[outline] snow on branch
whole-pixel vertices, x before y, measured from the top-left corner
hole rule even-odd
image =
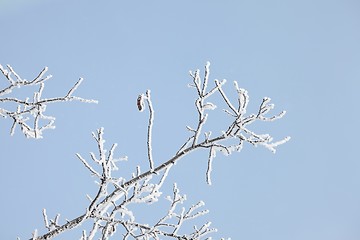
[[[148,157],[150,168],[152,171],[154,168],[154,163],[152,155],[152,130],[154,119],[154,111],[151,99],[150,90],[147,90],[146,93],[146,98],[145,98],[149,107],[149,119],[148,126],[147,143]]]
[[[191,233],[183,234],[178,233],[185,222],[207,214],[209,210],[199,210],[204,204],[202,201],[192,206],[186,211],[185,208],[177,209],[177,206],[181,204],[186,200],[186,196],[180,194],[176,184],[174,184],[172,199],[168,196],[167,198],[171,203],[168,210],[160,220],[154,220],[155,224],[151,225],[140,222],[132,209],[135,204],[153,204],[160,200],[162,193],[160,190],[168,175],[171,165],[165,168],[161,172],[150,174],[144,177],[139,177],[143,174],[139,166],[132,175],[132,179],[139,179],[130,185],[122,176],[118,178],[113,176],[115,171],[120,168],[115,164],[120,161],[127,160],[127,157],[115,158],[114,152],[117,145],[113,144],[109,152],[105,148],[104,129],[102,128],[92,133],[97,145],[97,153],[90,153],[90,162],[77,153],[77,157],[97,180],[98,190],[94,197],[87,196],[90,202],[84,214],[77,218],[62,225],[58,225],[59,215],[56,216],[54,220],[48,220],[45,208],[43,214],[46,229],[49,230],[47,234],[33,238],[37,240],[44,239],[49,239],[80,224],[85,221],[92,219],[94,223],[92,227],[89,231],[83,230],[82,235],[80,239],[86,240],[95,239],[100,235],[103,239],[108,239],[112,236],[128,236],[122,239],[161,239],[165,237],[176,239],[197,239],[217,230],[209,227],[210,223],[206,223],[199,229],[194,226],[194,230]],[[109,194],[110,191],[116,194]]]
[[[147,149],[149,165],[151,170],[154,170],[154,163],[152,153],[152,131],[154,119],[154,111],[151,99],[151,91],[147,89],[146,94],[140,94],[137,99],[137,105],[138,109],[140,112],[144,111],[145,107],[145,99],[149,109],[149,119],[148,123],[147,142]]]
[[[0,109],[0,116],[12,119],[13,123],[10,129],[10,134],[13,135],[15,131],[16,126],[19,126],[24,135],[29,138],[42,138],[44,130],[55,128],[54,122],[56,117],[45,115],[45,112],[48,104],[56,102],[61,102],[72,101],[74,100],[89,103],[97,103],[96,100],[81,98],[73,95],[73,94],[82,82],[82,78],[79,79],[64,97],[45,98],[41,98],[45,87],[45,82],[51,78],[51,75],[44,76],[48,70],[47,66],[32,80],[27,80],[20,77],[9,64],[6,68],[0,65],[0,71],[6,79],[7,81],[6,87],[0,89]],[[32,97],[28,96],[23,98],[18,98],[12,95],[20,88],[24,88],[35,87],[39,89],[34,92]]]
[[[194,226],[192,231],[181,233],[184,223],[207,214],[209,210],[203,210],[204,202],[200,201],[187,209],[181,206],[186,201],[186,195],[181,195],[178,186],[174,184],[172,197],[169,196],[165,198],[170,201],[170,205],[166,213],[152,224],[141,222],[133,209],[135,204],[147,204],[148,209],[162,199],[161,189],[173,166],[186,155],[201,149],[209,150],[207,165],[206,178],[207,183],[211,185],[211,174],[213,170],[212,164],[219,151],[228,156],[235,151],[240,151],[246,142],[256,146],[261,145],[275,153],[277,147],[291,138],[289,136],[275,142],[269,133],[258,133],[250,128],[250,125],[256,121],[262,121],[269,122],[282,118],[286,111],[270,116],[266,115],[275,107],[270,102],[270,98],[264,97],[256,113],[247,114],[247,107],[249,103],[249,96],[247,91],[239,87],[235,80],[234,85],[234,91],[229,98],[224,90],[225,80],[216,80],[212,88],[209,83],[210,69],[209,61],[205,67],[204,78],[200,77],[200,69],[190,73],[193,82],[188,86],[196,89],[197,96],[195,103],[198,120],[194,127],[187,126],[190,135],[172,157],[162,162],[154,163],[152,155],[152,128],[154,120],[154,113],[149,90],[144,94],[138,95],[137,106],[140,112],[145,111],[145,103],[147,103],[149,111],[149,116],[147,138],[147,156],[143,156],[149,163],[148,168],[142,171],[139,165],[128,180],[122,177],[117,177],[115,173],[119,168],[118,161],[127,160],[127,157],[118,158],[114,157],[117,145],[113,144],[109,151],[106,150],[103,127],[92,134],[97,144],[97,153],[90,153],[89,160],[76,153],[77,157],[93,177],[97,178],[97,191],[94,197],[87,195],[89,204],[81,215],[60,225],[57,216],[54,221],[49,221],[44,210],[43,212],[45,224],[48,233],[41,236],[36,235],[33,239],[38,240],[50,239],[66,231],[79,226],[86,220],[92,220],[93,224],[91,229],[84,229],[80,240],[107,239],[113,236],[117,239],[164,239],[186,239],[199,240],[209,236],[217,230],[210,227],[211,222],[207,222],[198,227]],[[204,132],[203,128],[210,117],[209,110],[216,110],[216,105],[208,100],[214,93],[218,93],[227,108],[224,113],[231,119],[229,124],[220,123],[223,130],[217,133],[209,131]],[[18,76],[15,80],[8,78],[11,85],[20,80]],[[237,100],[231,101],[235,96]],[[71,89],[68,95],[72,94]]]
[[[265,115],[274,108],[274,104],[270,104],[270,98],[264,97],[257,113],[255,114],[246,115],[247,109],[249,102],[249,96],[246,90],[239,87],[237,82],[234,80],[234,87],[237,94],[237,101],[233,104],[222,89],[227,80],[215,80],[215,86],[208,92],[206,92],[206,86],[208,86],[209,72],[209,61],[205,68],[204,79],[202,83],[200,81],[200,71],[189,72],[194,82],[188,86],[195,88],[198,95],[195,103],[198,115],[198,122],[195,128],[187,126],[186,128],[191,132],[191,135],[185,144],[180,149],[178,153],[185,150],[190,140],[192,140],[192,147],[200,147],[209,149],[208,164],[206,175],[207,184],[211,185],[211,181],[212,163],[217,151],[222,151],[225,155],[229,155],[234,151],[240,151],[245,141],[255,146],[260,145],[275,153],[278,146],[285,143],[290,140],[290,137],[286,137],[278,141],[274,141],[270,134],[259,134],[250,130],[247,126],[256,121],[272,121],[280,119],[286,114],[285,110],[278,114],[269,117]],[[221,135],[211,139],[209,136],[210,133],[204,133],[205,136],[202,142],[198,143],[202,132],[202,128],[205,124],[208,118],[206,111],[215,109],[216,105],[212,103],[204,103],[205,99],[216,92],[218,92],[229,109],[223,109],[232,119],[232,123],[223,130]],[[231,144],[232,140],[238,141],[238,144]]]

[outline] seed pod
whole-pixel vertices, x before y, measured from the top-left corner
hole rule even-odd
[[[139,111],[141,112],[143,111],[145,107],[144,98],[143,94],[140,94],[137,99],[137,106]]]

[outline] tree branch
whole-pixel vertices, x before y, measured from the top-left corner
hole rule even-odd
[[[187,127],[191,135],[179,149],[173,157],[155,167],[152,155],[152,129],[154,118],[154,113],[149,90],[138,97],[137,104],[140,111],[144,111],[144,98],[149,106],[149,117],[147,137],[147,156],[149,163],[149,169],[142,173],[139,166],[130,180],[112,177],[112,171],[117,170],[116,161],[113,157],[116,144],[112,145],[109,155],[105,154],[106,150],[104,145],[103,128],[99,129],[93,136],[97,143],[98,157],[90,153],[93,163],[101,166],[102,173],[97,172],[87,161],[77,153],[77,157],[92,174],[100,179],[98,192],[87,208],[85,213],[78,217],[61,225],[41,236],[33,237],[34,240],[41,240],[50,239],[63,232],[78,226],[87,219],[94,219],[95,222],[89,236],[84,231],[81,240],[89,240],[94,238],[97,231],[102,229],[102,239],[106,239],[116,233],[118,224],[125,229],[124,239],[131,237],[138,239],[143,237],[158,239],[161,235],[178,239],[196,239],[216,231],[216,229],[210,228],[210,222],[204,224],[199,228],[194,227],[194,232],[184,235],[178,235],[177,232],[185,220],[192,219],[207,213],[207,210],[195,212],[199,207],[203,206],[204,202],[199,202],[186,211],[184,209],[177,213],[175,212],[176,206],[186,199],[180,195],[175,183],[173,190],[173,198],[167,198],[172,201],[167,214],[151,227],[145,224],[141,224],[135,221],[135,217],[129,206],[134,203],[155,203],[161,194],[160,189],[166,178],[172,166],[184,156],[196,150],[205,148],[209,150],[206,175],[206,182],[211,185],[212,163],[216,156],[216,152],[221,150],[226,156],[242,149],[244,141],[254,145],[261,145],[274,152],[276,147],[288,141],[289,137],[273,143],[270,134],[259,134],[249,130],[247,126],[256,121],[272,121],[282,117],[284,112],[271,117],[264,116],[275,107],[268,98],[264,98],[257,113],[244,116],[249,102],[249,98],[246,90],[239,88],[237,82],[233,82],[237,96],[237,106],[230,101],[222,88],[226,80],[221,81],[215,80],[215,86],[207,92],[208,84],[210,63],[206,63],[205,75],[201,84],[200,71],[190,72],[193,82],[190,86],[196,89],[198,96],[195,102],[196,109],[199,117],[196,128]],[[209,110],[213,110],[217,107],[212,103],[203,101],[218,91],[228,107],[225,112],[233,119],[230,124],[216,136],[211,138],[211,132],[205,132],[202,140],[202,129],[207,119]],[[162,173],[158,183],[151,183],[152,178]],[[173,217],[177,219],[176,223],[167,221]],[[160,230],[169,227],[172,231]],[[50,224],[45,220],[46,228]],[[73,93],[69,90],[68,96]],[[234,144],[234,138],[238,143]]]
[[[96,100],[80,98],[81,97],[72,96],[73,92],[76,90],[83,80],[82,78],[72,87],[64,97],[59,97],[44,99],[41,98],[45,85],[45,81],[49,80],[52,76],[50,75],[43,77],[48,70],[47,66],[39,73],[37,77],[30,81],[21,78],[10,65],[7,65],[8,70],[0,65],[0,70],[1,72],[9,82],[8,86],[0,90],[0,103],[9,103],[17,105],[16,109],[8,110],[1,106],[0,109],[0,115],[5,118],[8,117],[12,119],[13,123],[10,129],[10,134],[13,135],[15,131],[16,126],[20,126],[21,129],[24,135],[29,138],[42,138],[44,130],[55,128],[54,122],[56,117],[44,115],[47,105],[51,103],[60,102],[72,101],[74,100],[89,103],[97,103]],[[34,100],[29,101],[30,97],[25,97],[24,99],[20,99],[15,96],[1,97],[2,96],[11,94],[18,88],[36,86],[38,85],[39,87],[38,91],[35,91],[32,98]],[[29,119],[33,119],[33,124],[28,124]],[[41,120],[45,120],[45,123],[41,124]],[[15,76],[15,79],[11,76]]]

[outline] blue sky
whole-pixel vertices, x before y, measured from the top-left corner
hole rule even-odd
[[[46,132],[43,140],[27,140],[18,131],[13,137],[9,136],[10,120],[2,119],[0,126],[1,141],[0,210],[1,239],[29,238],[32,231],[36,228],[43,232],[42,208],[46,208],[50,216],[61,213],[61,217],[71,219],[82,213],[87,203],[85,195],[95,193],[93,179],[75,156],[77,152],[85,156],[96,148],[90,133],[104,126],[107,143],[119,142],[118,155],[129,155],[129,163],[124,170],[127,174],[133,171],[132,164],[144,164],[146,157],[146,131],[147,115],[137,112],[136,101],[138,94],[150,88],[156,113],[153,136],[155,161],[161,162],[172,156],[187,137],[185,126],[195,124],[194,92],[185,86],[191,81],[187,71],[203,67],[207,60],[211,62],[211,80],[227,78],[228,82],[227,90],[231,96],[232,80],[237,80],[240,86],[248,90],[251,98],[250,109],[255,110],[264,95],[271,97],[278,111],[287,110],[286,117],[276,122],[254,126],[254,130],[268,132],[279,138],[290,135],[292,140],[279,148],[275,155],[265,149],[246,146],[241,153],[226,157],[219,154],[214,163],[213,186],[207,186],[204,179],[207,152],[199,152],[185,158],[175,167],[164,191],[166,195],[170,193],[172,181],[176,181],[182,192],[187,194],[189,204],[203,199],[210,213],[201,220],[211,220],[219,230],[219,236],[251,240],[319,240],[354,240],[360,238],[360,163],[356,149],[359,132],[358,91],[360,84],[360,3],[354,0],[246,1],[185,0],[176,2],[164,1],[79,1],[60,0],[46,1],[1,0],[0,4],[1,44],[0,65],[10,64],[24,78],[32,78],[46,65],[54,78],[46,85],[46,93],[50,97],[64,94],[80,76],[86,79],[76,94],[99,100],[99,104],[66,103],[53,105],[48,111],[57,117],[56,130]],[[213,120],[216,126],[222,127],[215,113]],[[68,238],[79,239],[75,234]]]

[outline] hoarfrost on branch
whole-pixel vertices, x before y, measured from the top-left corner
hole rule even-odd
[[[181,195],[177,184],[173,183],[172,196],[162,197],[161,189],[174,164],[185,156],[196,150],[205,149],[209,150],[207,165],[207,170],[205,174],[207,183],[211,184],[212,163],[216,157],[218,150],[228,156],[235,151],[240,151],[245,142],[255,146],[260,145],[275,153],[276,147],[288,141],[290,136],[275,142],[269,134],[256,133],[248,127],[256,121],[273,121],[284,117],[285,111],[273,116],[266,116],[274,107],[268,97],[263,98],[258,111],[252,114],[247,114],[247,107],[249,103],[249,96],[247,91],[239,87],[235,80],[234,89],[238,101],[232,102],[223,89],[226,81],[215,80],[215,84],[211,87],[209,83],[210,63],[206,63],[203,79],[200,75],[200,70],[189,72],[193,82],[188,86],[195,89],[197,96],[195,103],[198,120],[194,126],[186,126],[190,135],[170,159],[164,162],[155,164],[152,155],[152,128],[154,121],[154,111],[149,90],[144,94],[140,94],[137,100],[137,106],[140,112],[145,109],[145,103],[148,107],[149,115],[147,138],[147,160],[150,166],[143,172],[138,165],[130,179],[115,176],[121,162],[127,160],[127,157],[115,158],[116,143],[112,145],[109,151],[105,150],[104,129],[100,128],[92,134],[97,146],[97,153],[90,153],[89,159],[77,153],[77,157],[89,172],[97,179],[98,189],[95,196],[86,195],[90,202],[82,214],[73,219],[60,223],[58,214],[54,219],[49,219],[45,210],[43,211],[46,233],[40,236],[36,230],[31,239],[36,240],[51,239],[66,231],[80,226],[85,221],[90,220],[94,223],[90,229],[83,229],[80,240],[103,239],[109,239],[116,236],[116,239],[184,239],[211,239],[211,234],[218,230],[211,227],[211,222],[205,222],[199,227],[194,226],[192,231],[182,231],[183,225],[196,218],[206,215],[209,211],[203,208],[204,202],[200,201],[188,208],[182,206],[186,199],[186,195]],[[8,88],[2,91],[2,95],[11,91],[15,86],[31,84],[40,84],[40,89],[35,94],[34,101],[30,102],[14,99],[10,100],[26,106],[25,109],[15,112],[9,112],[2,110],[3,115],[14,118],[14,124],[24,124],[19,119],[26,111],[30,112],[30,108],[41,109],[45,103],[57,101],[82,100],[71,95],[80,82],[75,85],[64,98],[41,99],[42,85],[47,78],[42,77],[47,68],[36,78],[30,82],[21,80],[9,66],[10,72],[16,76],[16,80],[12,80],[9,73],[1,67],[1,71],[7,78],[10,84]],[[209,111],[216,110],[216,105],[208,99],[215,93],[219,93],[226,107],[225,114],[231,119],[230,124],[222,126],[223,130],[216,134],[209,131],[204,133],[203,128],[210,116]],[[154,221],[152,225],[140,221],[133,210],[134,204],[149,204],[148,208],[163,198],[169,201],[169,207],[162,217]],[[38,137],[39,128],[35,124],[33,137]],[[35,116],[43,116],[41,110],[37,110]],[[84,100],[90,102],[94,100]]]
[[[0,65],[0,70],[7,82],[6,87],[0,89],[0,109],[0,116],[12,119],[13,122],[10,131],[11,135],[14,134],[16,126],[19,126],[24,135],[29,138],[43,138],[43,131],[49,129],[54,129],[55,116],[44,115],[49,103],[72,101],[74,100],[89,103],[97,103],[96,100],[82,98],[73,95],[73,94],[82,82],[83,78],[80,78],[68,92],[62,97],[46,98],[42,98],[42,96],[45,86],[46,81],[52,78],[51,74],[46,76],[48,69],[46,66],[33,80],[27,80],[20,77],[9,64],[6,68]],[[10,95],[18,90],[17,89],[27,87],[35,87],[39,88],[34,93],[32,97],[28,96],[21,99]],[[15,104],[17,107],[10,109],[5,109],[10,104]]]

